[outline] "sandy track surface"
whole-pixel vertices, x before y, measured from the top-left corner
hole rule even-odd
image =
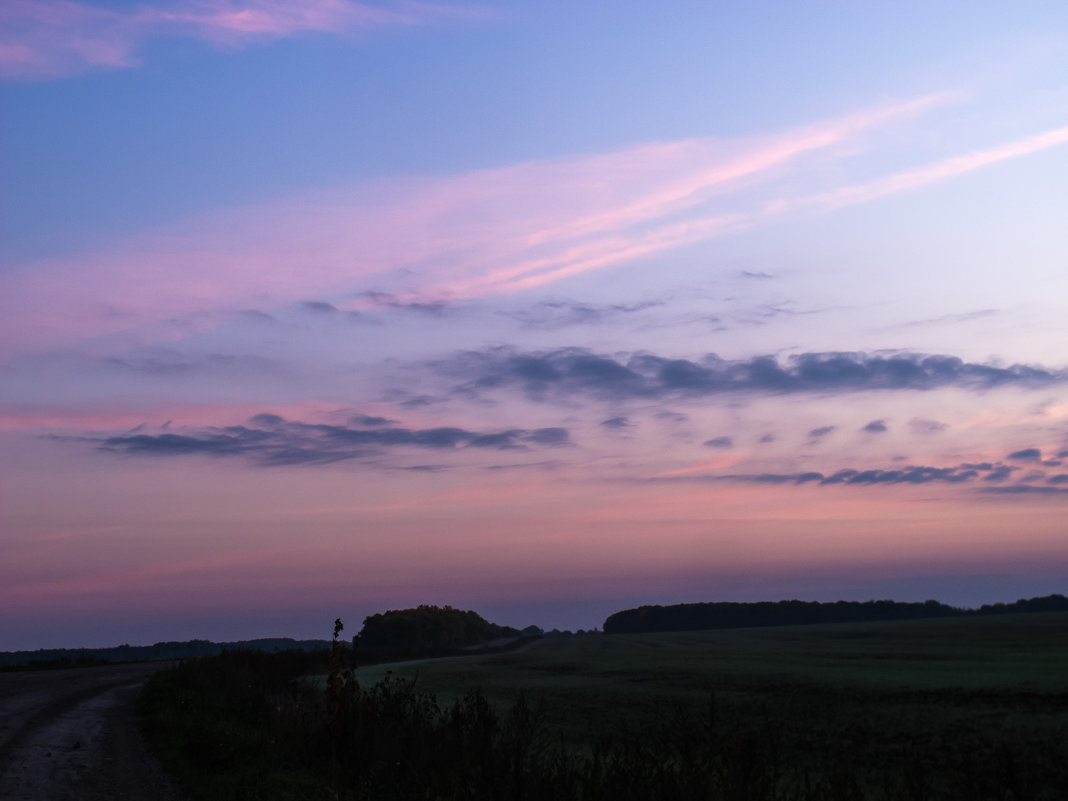
[[[15,801],[182,801],[180,796],[140,736],[133,704],[146,679],[161,666],[157,664],[137,664],[50,671],[32,671],[0,674],[0,800]]]

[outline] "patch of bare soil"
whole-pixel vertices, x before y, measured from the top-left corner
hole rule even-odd
[[[49,671],[34,671],[0,674],[0,799],[15,801],[183,801],[140,735],[134,706],[137,695],[148,677],[160,667],[155,664],[136,664]]]

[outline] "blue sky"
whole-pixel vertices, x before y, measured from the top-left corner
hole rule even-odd
[[[5,604],[21,614],[0,633],[0,648],[151,639],[144,616],[162,611],[168,636],[314,635],[322,620],[425,602],[472,606],[504,623],[589,628],[623,605],[656,601],[897,596],[974,604],[1062,590],[1068,570],[1063,534],[1068,472],[1067,336],[1068,11],[1061,3],[508,4],[206,1],[161,3],[12,2],[0,14],[0,384]]]

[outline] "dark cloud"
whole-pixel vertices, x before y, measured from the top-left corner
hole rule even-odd
[[[963,322],[969,322],[973,320],[987,318],[998,314],[997,310],[988,308],[964,313],[951,314],[903,323],[897,327],[901,328],[923,326],[935,324],[955,324]]]
[[[252,355],[236,355],[221,353],[203,354],[186,354],[166,348],[149,348],[120,357],[107,357],[100,360],[102,364],[122,370],[147,376],[168,377],[194,373],[203,374],[244,374],[259,373],[277,369],[276,365],[266,358]]]
[[[320,301],[305,301],[300,304],[305,310],[319,314],[333,314],[339,311],[337,307],[329,303]]]
[[[950,386],[980,390],[1009,385],[1032,387],[1068,380],[1068,371],[1021,365],[1006,367],[965,362],[954,356],[901,353],[872,355],[840,352],[800,354],[781,361],[769,355],[742,360],[724,360],[712,353],[697,361],[669,358],[642,352],[623,358],[598,354],[582,348],[567,348],[538,352],[519,352],[503,347],[464,354],[435,366],[446,375],[468,377],[459,390],[470,392],[517,386],[535,399],[554,395],[583,394],[610,399],[702,396],[735,392],[789,393],[812,392],[851,392],[871,390],[927,390]]]
[[[759,443],[765,444],[770,443],[775,441],[776,437],[773,433],[768,433],[761,436]]]
[[[950,427],[946,424],[938,421],[916,418],[909,422],[910,429],[915,433],[919,435],[929,435],[941,432]]]
[[[862,427],[862,430],[869,433],[883,433],[887,431],[887,426],[884,420],[875,420]]]
[[[390,448],[411,448],[447,451],[468,448],[499,450],[526,450],[533,446],[549,447],[570,445],[569,431],[562,428],[515,429],[483,433],[455,427],[412,429],[391,426],[383,418],[355,418],[363,426],[318,424],[289,421],[275,414],[259,414],[249,420],[247,425],[193,429],[180,433],[138,434],[93,438],[102,450],[118,453],[151,456],[203,455],[218,456],[244,456],[266,465],[320,464],[375,456]]]
[[[1037,462],[1041,461],[1042,457],[1040,449],[1036,448],[1026,448],[1010,453],[1007,458],[1020,461],[1032,461]]]
[[[974,470],[962,470],[958,468],[940,468],[924,466],[911,466],[894,470],[881,470],[877,469],[860,471],[851,469],[841,470],[823,479],[822,484],[859,484],[863,485],[886,484],[922,484],[936,482],[960,483],[976,477],[979,473]]]
[[[603,427],[613,429],[622,429],[632,427],[630,421],[625,417],[615,417],[604,420],[599,424]]]
[[[239,316],[244,319],[256,322],[267,323],[278,323],[277,318],[265,312],[255,309],[246,309],[238,312]]]
[[[658,419],[676,423],[680,423],[687,422],[689,418],[686,415],[671,411],[661,411],[654,415],[656,419]]]
[[[149,435],[141,434],[106,438],[101,445],[101,449],[136,454],[159,455],[183,455],[201,453],[216,455],[234,455],[249,451],[269,436],[264,432],[257,432],[239,427],[229,427],[225,432],[215,433],[203,432],[194,436],[165,433],[157,435]]]
[[[706,441],[702,444],[706,447],[725,449],[733,448],[733,441],[731,437],[727,436],[721,436]]]
[[[518,430],[511,430],[492,434],[484,434],[473,437],[467,440],[467,444],[473,447],[499,449],[513,449],[518,447],[517,438],[522,432]],[[446,447],[454,448],[462,443],[459,441],[451,441],[445,444]]]
[[[628,315],[664,305],[664,301],[654,300],[631,304],[619,304],[597,305],[564,300],[544,301],[525,310],[505,314],[532,328],[549,329],[561,328],[575,325],[599,323],[620,316]]]
[[[284,418],[278,415],[269,413],[260,413],[249,419],[249,422],[257,426],[275,428],[282,425],[286,422]]]
[[[979,472],[973,469],[967,469],[962,466],[945,468],[925,466],[909,466],[904,468],[891,470],[873,469],[862,470],[852,469],[842,469],[830,474],[815,472],[807,472],[792,474],[760,474],[756,475],[734,474],[720,477],[725,480],[745,481],[763,483],[793,483],[797,484],[814,483],[825,486],[832,485],[923,484],[935,482],[948,483],[963,483],[978,477]]]
[[[833,432],[837,426],[829,425],[810,430],[808,433],[809,441],[812,442],[816,442],[825,438]]]
[[[562,463],[555,461],[540,461],[536,462],[529,462],[509,464],[488,465],[485,470],[500,471],[513,470],[536,469],[552,471],[558,469]]]
[[[792,317],[820,313],[815,310],[800,310],[793,308],[787,303],[769,303],[759,305],[746,315],[742,315],[743,319],[760,324],[779,317]]]
[[[724,480],[736,480],[745,481],[753,483],[776,484],[780,484],[792,482],[797,483],[797,476],[792,474],[767,474],[743,475],[735,475],[719,477]]]
[[[999,482],[1004,481],[1011,477],[1011,473],[1018,468],[1005,465],[998,465],[990,470],[989,474],[984,477],[984,481],[991,482]]]
[[[1059,495],[1068,494],[1068,488],[1053,487],[1047,486],[1038,486],[1026,484],[1017,484],[1017,485],[990,487],[985,487],[981,489],[982,492],[999,494],[1029,494],[1052,495]]]
[[[767,272],[743,270],[738,273],[739,277],[752,280],[767,280],[774,279],[778,276]]]
[[[701,482],[740,482],[781,485],[786,484],[824,486],[921,485],[935,483],[960,485],[978,481],[985,482],[978,488],[982,491],[1009,494],[1035,493],[1049,495],[1068,491],[1068,474],[1062,474],[1046,479],[1045,474],[1037,471],[1020,477],[1012,485],[1004,484],[1018,468],[1001,464],[985,463],[965,463],[948,467],[912,465],[894,469],[863,469],[847,468],[828,473],[814,471],[791,473],[721,474],[686,475],[659,477],[656,481]],[[1038,483],[1044,479],[1046,484],[1055,486],[1044,486]]]
[[[196,369],[195,363],[175,353],[167,353],[128,357],[108,357],[103,359],[104,364],[132,372],[156,375],[176,375],[190,372]]]
[[[359,414],[349,418],[350,424],[371,427],[375,427],[395,423],[396,421],[384,417]]]
[[[569,433],[566,429],[558,427],[548,427],[536,429],[528,433],[528,441],[541,445],[552,446],[561,446],[571,444]]]
[[[1053,458],[1044,460],[1040,449],[1034,447],[1019,450],[1013,453],[1009,454],[1007,458],[1019,461],[1038,463],[1047,467],[1059,467],[1064,463],[1058,458]]]
[[[842,469],[830,474],[814,471],[794,473],[731,474],[714,476],[672,477],[667,480],[730,481],[770,484],[813,484],[823,486],[841,485],[864,486],[883,484],[910,484],[915,485],[936,482],[957,484],[969,481],[977,477],[977,471],[958,468],[941,468],[925,466],[911,466],[893,470],[870,469],[866,470]]]
[[[432,302],[412,301],[405,301],[390,293],[375,291],[370,291],[359,294],[363,297],[379,308],[384,308],[411,311],[437,317],[441,317],[449,306],[445,302],[437,301]]]

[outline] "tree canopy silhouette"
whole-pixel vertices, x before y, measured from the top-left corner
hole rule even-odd
[[[395,649],[413,652],[426,652],[456,649],[479,644],[501,638],[520,635],[516,629],[500,626],[489,622],[473,611],[463,611],[449,606],[421,605],[413,609],[393,610],[366,617],[358,639],[361,648],[384,649]]]

